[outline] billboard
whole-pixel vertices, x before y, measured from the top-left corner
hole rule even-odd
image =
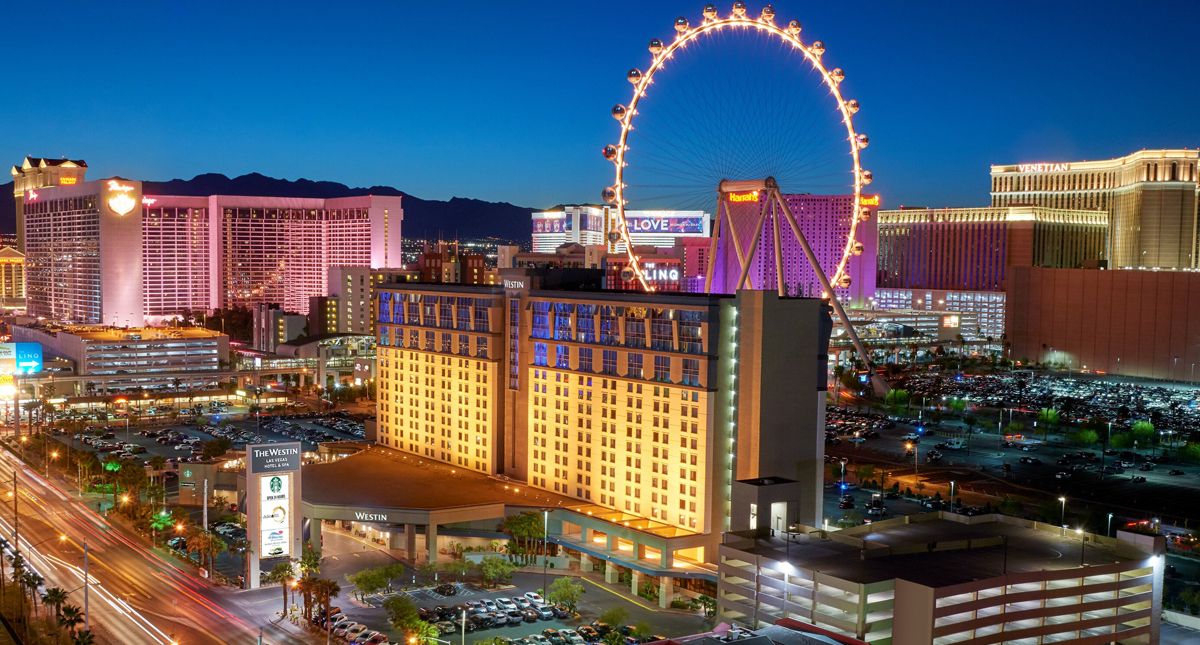
[[[297,442],[283,444],[256,445],[251,447],[251,454],[250,473],[288,472],[300,470],[301,444]]]
[[[705,225],[708,215],[702,211],[682,212],[662,211],[658,212],[650,211],[628,211],[626,215],[626,220],[629,231],[633,234],[652,234],[701,235],[705,233]]]
[[[535,213],[532,220],[533,228],[533,233],[563,233],[565,229],[565,224],[566,218],[564,212],[546,212],[542,213]]]
[[[23,342],[17,343],[0,343],[0,374],[29,374],[43,371],[43,358],[41,343]]]
[[[293,508],[290,492],[290,474],[276,474],[261,477],[258,481],[260,485],[259,498],[260,535],[259,552],[262,558],[290,557],[290,518]]]

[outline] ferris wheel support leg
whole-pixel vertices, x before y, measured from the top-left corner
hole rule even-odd
[[[737,229],[734,225],[728,206],[726,206],[726,225],[729,237],[732,241],[739,263],[739,269],[748,262],[737,234]],[[740,283],[734,290],[740,287]]]
[[[787,297],[783,273],[782,253],[780,239],[780,214],[773,200],[770,204],[772,212],[772,226],[774,250],[776,280],[777,284],[778,294],[781,297]]]
[[[708,263],[706,269],[704,293],[712,293],[712,284],[714,273],[714,269],[716,262],[718,242],[722,226],[721,210],[722,202],[718,199],[717,211],[717,215],[714,222],[714,228],[709,246]]]
[[[876,375],[868,352],[861,341],[844,309],[838,300],[832,286],[820,265],[815,255],[791,213],[783,203],[782,198],[777,191],[772,191],[772,199],[777,200],[780,205],[784,206],[784,215],[823,288],[829,297],[829,302],[842,323],[856,350],[867,369],[870,376],[873,391],[875,395],[881,397],[886,394],[889,388],[888,384],[880,377]]]
[[[757,249],[761,235],[762,228],[766,218],[767,210],[765,207],[760,210],[760,214],[754,229],[750,247],[742,262],[741,272],[737,284],[735,291],[742,289],[744,283],[749,283],[750,289],[756,288],[752,280],[749,280],[749,271],[751,266],[751,262]],[[731,225],[731,233],[733,228]]]

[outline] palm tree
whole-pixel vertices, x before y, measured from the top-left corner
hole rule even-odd
[[[197,561],[203,565],[205,555],[211,547],[210,544],[212,537],[210,533],[206,531],[199,531],[187,537],[186,542],[186,550],[188,554],[197,556]]]
[[[301,593],[303,601],[303,612],[305,619],[311,621],[311,612],[314,587],[314,582],[318,579],[310,576],[303,576],[297,580],[297,590]]]
[[[228,551],[228,544],[222,538],[210,532],[208,546],[206,552],[208,556],[209,568],[210,572],[215,570],[215,558],[218,554]]]
[[[317,602],[322,609],[323,615],[327,615],[333,599],[341,592],[340,585],[334,580],[322,578],[318,578],[314,580],[314,588],[313,592]]]
[[[33,602],[33,606],[36,618],[38,615],[38,598],[37,590],[44,582],[44,578],[38,574],[32,571],[27,571],[22,575],[21,584],[30,592]]]
[[[151,468],[160,478],[167,462],[164,456],[156,454],[151,457],[148,461]]]
[[[67,601],[68,595],[66,591],[59,587],[47,588],[40,598],[45,606],[54,610],[54,615],[56,619],[59,617],[62,605]]]
[[[281,585],[283,600],[283,607],[280,615],[286,616],[287,612],[287,599],[290,584],[294,578],[294,574],[291,561],[277,563],[272,570],[267,574],[267,581],[273,583],[278,583]]]
[[[73,645],[94,645],[95,641],[93,633],[89,630],[85,630],[74,634]]]
[[[75,628],[84,621],[81,608],[75,605],[67,604],[62,606],[58,618],[58,622],[59,626],[66,628],[69,634],[73,637],[75,636]]]

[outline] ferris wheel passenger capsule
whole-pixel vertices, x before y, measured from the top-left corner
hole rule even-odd
[[[836,68],[830,72],[830,76],[836,83],[840,83],[845,80],[845,75],[844,71],[840,68]]]
[[[628,112],[627,108],[621,104],[617,104],[612,108],[611,113],[614,118],[618,120],[623,120]]]
[[[802,30],[801,23],[797,20],[791,20],[788,24],[787,31],[790,35],[794,36],[798,36]]]
[[[627,75],[627,79],[630,83],[635,84],[639,83],[643,76],[642,72],[638,68],[633,68],[629,70]]]
[[[620,241],[621,237],[620,233],[614,231],[608,232],[607,238],[610,243],[615,244]]]
[[[873,178],[873,173],[869,170],[863,169],[860,173],[861,181],[863,185],[868,185],[872,182]]]
[[[847,288],[851,286],[851,276],[844,274],[839,277],[837,282],[837,286],[841,288]]]
[[[773,22],[775,17],[775,11],[772,5],[768,4],[763,7],[760,13],[760,20],[764,22]]]
[[[856,114],[860,109],[860,105],[859,101],[855,99],[850,100],[846,101],[845,106],[850,114]]]
[[[869,143],[869,137],[865,134],[858,134],[856,137],[856,143],[859,149],[866,149]]]
[[[617,200],[617,192],[615,187],[610,186],[605,188],[602,192],[602,200],[609,204],[614,204]]]
[[[732,13],[735,18],[744,18],[747,10],[745,1],[740,0],[733,3]]]
[[[858,218],[860,222],[866,222],[870,220],[871,215],[869,210],[861,209]]]
[[[615,160],[618,154],[618,148],[614,145],[611,144],[603,146],[602,153],[605,159],[612,161]]]
[[[855,256],[861,256],[864,251],[864,245],[860,242],[856,241],[851,248],[851,253]]]
[[[636,275],[634,271],[631,267],[627,266],[621,270],[620,274],[623,281],[628,282],[632,281]]]
[[[679,33],[683,33],[687,31],[690,27],[688,19],[681,16],[676,19],[675,24],[675,30]]]
[[[664,46],[662,41],[658,38],[654,38],[649,41],[648,49],[651,53],[657,56],[663,50]]]
[[[815,56],[819,58],[825,53],[825,47],[822,41],[815,41],[809,46],[809,51]]]
[[[702,14],[705,20],[711,21],[716,19],[718,15],[717,7],[713,4],[707,4],[704,8]]]

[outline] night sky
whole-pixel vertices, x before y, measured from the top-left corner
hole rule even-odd
[[[156,180],[213,172],[334,180],[357,186],[387,183],[427,199],[466,196],[536,206],[595,200],[612,173],[598,150],[618,135],[609,108],[629,98],[626,69],[648,64],[647,39],[671,37],[676,15],[699,19],[703,1],[507,2],[130,2],[111,3],[14,3],[6,7],[1,34],[8,58],[0,147],[8,164],[27,154],[87,159],[93,177],[113,175]],[[1200,147],[1200,74],[1196,65],[1200,2],[1177,0],[1144,5],[1127,1],[784,1],[774,3],[780,20],[800,19],[806,40],[821,39],[827,44],[826,62],[847,69],[844,90],[864,104],[857,123],[873,140],[864,157],[886,204],[975,205],[987,202],[987,164],[1104,158],[1146,147]]]

